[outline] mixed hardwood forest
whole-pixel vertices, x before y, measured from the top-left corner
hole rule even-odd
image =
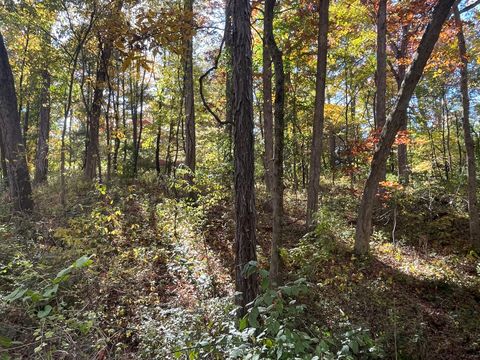
[[[0,11],[0,359],[452,359],[480,359],[480,229],[477,170],[480,161],[480,0],[3,0]]]

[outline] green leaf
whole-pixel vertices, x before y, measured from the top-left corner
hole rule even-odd
[[[359,350],[359,346],[357,342],[354,340],[352,340],[349,345],[349,346],[352,350],[354,354],[358,354]]]
[[[46,289],[45,290],[42,296],[45,298],[50,298],[54,296],[57,293],[59,286],[58,284],[54,284],[54,285],[49,287]]]
[[[44,318],[48,316],[52,310],[52,306],[48,305],[46,305],[43,310],[40,310],[37,314],[38,317],[40,318]]]
[[[242,271],[242,275],[246,278],[247,278],[257,271],[258,267],[258,263],[255,261],[251,260],[246,264],[245,265]]]
[[[244,317],[240,319],[239,324],[239,330],[241,331],[245,330],[248,326],[248,321],[246,317]]]
[[[90,256],[88,256],[85,255],[81,257],[74,262],[73,267],[78,269],[84,267],[88,266],[93,263],[93,259],[92,261]]]
[[[70,266],[66,268],[61,270],[57,275],[55,279],[53,281],[54,283],[58,283],[66,279],[66,276],[71,273],[72,269],[72,267]]]
[[[20,298],[27,292],[28,288],[25,288],[21,286],[5,297],[5,299],[7,302],[11,302],[16,300]]]
[[[12,340],[6,337],[0,335],[0,346],[4,348],[7,348],[11,347],[12,343]]]
[[[258,328],[259,326],[259,324],[257,320],[259,313],[259,311],[257,307],[253,307],[248,315],[248,321],[251,327]]]

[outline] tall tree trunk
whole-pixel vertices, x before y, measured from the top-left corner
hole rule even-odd
[[[227,137],[227,153],[226,160],[229,164],[233,162],[232,146],[233,142],[232,140],[233,132],[233,104],[234,100],[233,85],[233,60],[232,56],[233,46],[232,18],[233,6],[233,0],[226,0],[225,17],[225,45],[226,67],[226,87],[225,91],[226,99],[226,121],[227,123],[225,128]]]
[[[100,57],[96,75],[96,79],[92,105],[86,157],[84,172],[86,178],[92,180],[97,176],[97,168],[100,168],[100,160],[99,156],[100,152],[99,145],[99,129],[101,112],[104,94],[104,90],[107,86],[108,70],[113,49],[113,38],[111,35],[106,38],[99,37],[99,43]],[[115,22],[115,18],[120,12],[123,4],[123,0],[117,0],[114,5],[114,9],[110,15]],[[99,172],[98,176],[101,176],[100,170]]]
[[[184,68],[184,89],[185,133],[185,164],[194,174],[196,165],[196,143],[195,120],[194,97],[193,63],[193,35],[194,31],[193,16],[193,0],[184,0],[184,11],[188,21],[188,33],[185,39]]]
[[[318,204],[320,172],[324,122],[325,91],[326,85],[326,70],[327,62],[328,40],[329,0],[320,0],[319,11],[319,27],[317,57],[316,82],[315,109],[314,113],[311,149],[310,170],[308,186],[307,211],[307,227],[310,228],[313,226],[314,215],[318,210]]]
[[[108,64],[111,56],[113,44],[110,40],[103,43],[99,38],[100,58],[97,71],[91,113],[88,137],[85,166],[84,172],[87,179],[93,180],[97,174],[98,163],[100,160],[98,156],[99,152],[99,129],[104,90],[107,85],[107,78]]]
[[[116,98],[114,102],[114,108],[115,126],[114,147],[112,163],[114,173],[117,174],[118,168],[118,157],[120,145],[120,78],[118,75],[117,79],[117,83]]]
[[[155,154],[155,162],[157,175],[160,175],[161,170],[160,155],[161,135],[161,124],[160,121],[157,125],[156,143]]]
[[[402,61],[407,54],[408,46],[408,38],[409,26],[405,24],[402,29],[402,38],[399,51],[397,55],[397,59],[399,60],[398,73],[397,84],[399,92],[406,73],[406,65]],[[408,159],[407,144],[403,143],[398,145],[397,153],[398,171],[398,176],[400,183],[405,184],[409,184],[409,178]],[[408,127],[408,120],[407,111],[402,115],[401,122],[400,131],[406,132]]]
[[[2,176],[3,183],[7,188],[8,186],[8,175],[6,159],[5,154],[5,148],[3,142],[3,140],[2,131],[0,127],[0,157]]]
[[[454,15],[458,30],[457,34],[459,54],[462,62],[460,71],[461,77],[461,87],[463,111],[463,119],[462,123],[463,127],[466,152],[466,157],[468,176],[468,203],[469,219],[470,239],[475,249],[480,251],[480,223],[478,211],[477,196],[476,164],[475,159],[475,147],[471,132],[471,127],[469,118],[470,112],[470,103],[468,83],[468,61],[466,45],[463,31],[463,27],[458,8],[456,5],[454,11]]]
[[[366,182],[359,209],[356,228],[355,247],[356,254],[364,254],[368,252],[369,248],[369,239],[371,234],[373,205],[382,169],[386,162],[397,133],[402,125],[402,120],[406,116],[407,108],[416,86],[421,78],[423,71],[438,38],[443,25],[455,1],[456,0],[440,0],[433,13],[432,18],[428,26],[423,35],[417,50],[413,58],[414,60],[408,71],[402,84],[394,110],[387,119],[386,123],[383,129],[372,160],[370,173]]]
[[[144,70],[141,81],[140,86],[139,102],[140,106],[140,111],[138,115],[138,137],[135,137],[134,159],[133,166],[133,173],[135,177],[138,170],[138,161],[140,153],[142,139],[143,127],[143,112],[144,102],[145,80],[146,70]],[[137,117],[137,111],[138,103],[135,106],[135,117]],[[136,86],[136,91],[138,90]],[[136,99],[136,94],[135,97]]]
[[[274,49],[271,49],[267,39],[268,27],[268,21],[264,18],[264,35],[263,44],[262,65],[263,69],[262,74],[263,96],[263,105],[262,107],[263,111],[264,145],[265,147],[264,152],[265,184],[268,197],[271,197],[273,174],[273,156],[274,158],[273,149],[274,145],[273,132],[273,117],[272,94],[272,58],[271,53]]]
[[[42,73],[42,82],[40,100],[40,113],[38,137],[35,164],[35,173],[34,182],[37,184],[41,184],[47,180],[48,166],[48,155],[49,145],[48,145],[50,129],[50,94],[49,90],[51,81],[48,69],[44,69]]]
[[[7,52],[4,43],[3,35],[0,32],[0,124],[2,140],[4,146],[5,156],[7,163],[7,169],[10,193],[12,197],[14,210],[19,211],[28,211],[33,209],[33,204],[31,188],[25,151],[20,126],[20,120],[18,111],[18,107],[14,84],[14,80]]]
[[[235,287],[237,292],[236,303],[240,307],[239,316],[243,316],[246,311],[246,305],[255,299],[258,292],[258,280],[256,274],[250,275],[244,273],[245,266],[251,261],[256,261],[256,220],[254,174],[254,143],[253,98],[252,43],[250,21],[251,9],[249,0],[233,0],[233,81],[235,98],[234,105],[234,119],[235,127],[234,131],[235,159],[235,217],[236,221],[235,242]]]
[[[282,231],[283,207],[283,171],[284,125],[285,80],[283,61],[283,55],[281,51],[277,46],[273,32],[273,27],[274,9],[276,4],[276,0],[265,0],[264,22],[265,36],[268,49],[273,61],[275,72],[275,93],[274,112],[275,116],[274,129],[273,169],[271,182],[272,188],[272,204],[273,212],[270,269],[269,275],[272,287],[277,287],[279,283],[280,263],[280,256],[279,252],[281,243]]]
[[[23,140],[26,153],[26,154],[28,158],[27,143],[27,139],[29,127],[30,109],[30,102],[31,101],[27,100],[26,109],[24,117],[23,128]]]
[[[387,79],[386,72],[387,68],[386,27],[387,5],[387,0],[380,0],[377,15],[377,42],[376,59],[377,63],[376,74],[376,92],[375,111],[377,132],[379,135],[386,121],[386,93]],[[382,169],[381,180],[384,180],[386,175],[386,166]]]

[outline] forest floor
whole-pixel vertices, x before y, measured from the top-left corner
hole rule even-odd
[[[233,294],[234,234],[233,210],[223,190],[205,185],[195,207],[185,201],[176,201],[177,189],[146,180],[114,185],[108,189],[100,185],[92,190],[79,183],[69,194],[67,210],[60,209],[54,185],[36,191],[36,212],[30,217],[10,217],[3,209],[0,224],[0,292],[4,298],[15,289],[26,290],[13,301],[1,301],[0,309],[0,359],[18,358],[93,359],[179,358],[182,348],[189,349],[191,340],[218,318],[218,313],[226,310]],[[307,278],[310,291],[302,300],[307,306],[308,318],[323,324],[333,332],[354,328],[368,329],[384,350],[385,358],[412,359],[478,359],[480,352],[480,264],[478,256],[468,248],[468,224],[463,213],[443,198],[431,195],[424,203],[408,197],[378,207],[370,257],[359,259],[352,254],[355,212],[358,193],[341,184],[324,189],[318,229],[306,235],[304,220],[305,199],[302,193],[286,193],[282,257],[286,282],[302,277]],[[271,215],[261,192],[257,199],[258,219],[259,265],[268,266]],[[84,269],[70,267],[69,278],[57,274],[83,255],[93,255],[93,263]],[[394,221],[396,230],[393,244],[391,235]],[[51,292],[56,280],[60,286]]]

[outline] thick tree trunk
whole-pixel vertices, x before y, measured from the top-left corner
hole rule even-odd
[[[458,30],[457,34],[459,53],[462,63],[460,71],[461,75],[461,87],[463,111],[463,119],[462,123],[463,127],[466,152],[466,158],[468,174],[468,186],[467,184],[468,196],[469,225],[470,233],[470,239],[476,250],[480,250],[480,223],[478,211],[477,196],[476,164],[475,159],[475,145],[471,133],[471,127],[469,118],[470,112],[470,101],[468,83],[468,60],[466,46],[460,14],[457,6],[454,7],[454,15]]]
[[[272,287],[277,287],[280,281],[279,275],[280,273],[280,256],[279,252],[282,238],[283,200],[283,172],[284,124],[285,81],[283,61],[283,55],[276,43],[273,32],[273,25],[274,11],[276,0],[266,0],[265,4],[264,21],[265,36],[267,45],[273,61],[275,72],[275,93],[274,112],[275,116],[274,129],[273,169],[271,182],[272,188],[272,206],[273,210],[272,227],[271,257],[270,262],[270,270],[269,274]]]
[[[377,63],[376,74],[376,92],[375,111],[377,131],[378,135],[381,131],[386,121],[386,91],[387,81],[386,83],[387,76],[386,72],[387,68],[386,27],[387,5],[387,0],[380,0],[377,15],[377,40],[376,59]],[[384,180],[386,175],[386,166],[382,169],[381,180]]]
[[[320,0],[319,11],[320,12],[317,57],[316,84],[315,109],[313,123],[313,130],[311,148],[310,171],[308,186],[307,211],[307,227],[310,228],[313,226],[314,215],[318,210],[318,204],[320,172],[324,122],[325,91],[326,85],[326,74],[327,58],[328,42],[329,0]]]
[[[49,91],[50,85],[50,73],[46,68],[42,74],[42,83],[40,99],[40,114],[37,146],[35,164],[35,175],[34,180],[35,184],[41,184],[47,180],[48,166],[48,155],[49,145],[48,145],[50,129],[50,95]]]
[[[239,294],[236,298],[236,303],[240,307],[239,316],[243,316],[246,311],[246,305],[255,299],[258,292],[258,280],[255,274],[249,276],[243,272],[245,267],[250,261],[256,261],[256,220],[254,174],[253,95],[252,51],[252,39],[250,25],[251,8],[248,0],[233,0],[233,81],[235,98],[234,105],[234,119],[235,127],[234,131],[235,159],[235,217],[236,221],[235,244],[235,288]]]
[[[184,11],[188,21],[188,34],[186,37],[184,47],[185,47],[184,60],[184,100],[185,122],[185,164],[194,174],[196,165],[196,141],[195,120],[194,97],[193,61],[193,25],[193,0],[184,0]]]
[[[356,254],[364,254],[368,252],[369,248],[369,239],[371,234],[373,205],[378,185],[381,175],[381,170],[385,164],[395,139],[397,133],[402,125],[402,119],[406,116],[407,108],[416,86],[421,78],[425,66],[432,52],[443,25],[455,1],[456,0],[440,0],[433,13],[432,18],[420,42],[412,64],[408,70],[400,90],[397,102],[393,111],[388,118],[383,129],[372,160],[370,173],[366,182],[362,198],[359,209],[356,228],[355,247]]]
[[[267,39],[268,27],[268,21],[264,18],[264,35],[263,44],[262,65],[263,69],[262,74],[262,80],[263,104],[262,108],[263,112],[263,119],[264,147],[265,145],[264,153],[265,183],[268,198],[271,196],[273,175],[273,156],[274,158],[273,149],[274,145],[273,132],[273,117],[272,94],[272,58],[271,54],[274,49],[271,49]]]
[[[33,204],[31,187],[26,159],[25,150],[21,133],[17,101],[14,84],[14,80],[2,34],[0,32],[0,124],[2,140],[4,147],[10,193],[12,197],[14,210],[19,211],[28,211],[33,209]]]

